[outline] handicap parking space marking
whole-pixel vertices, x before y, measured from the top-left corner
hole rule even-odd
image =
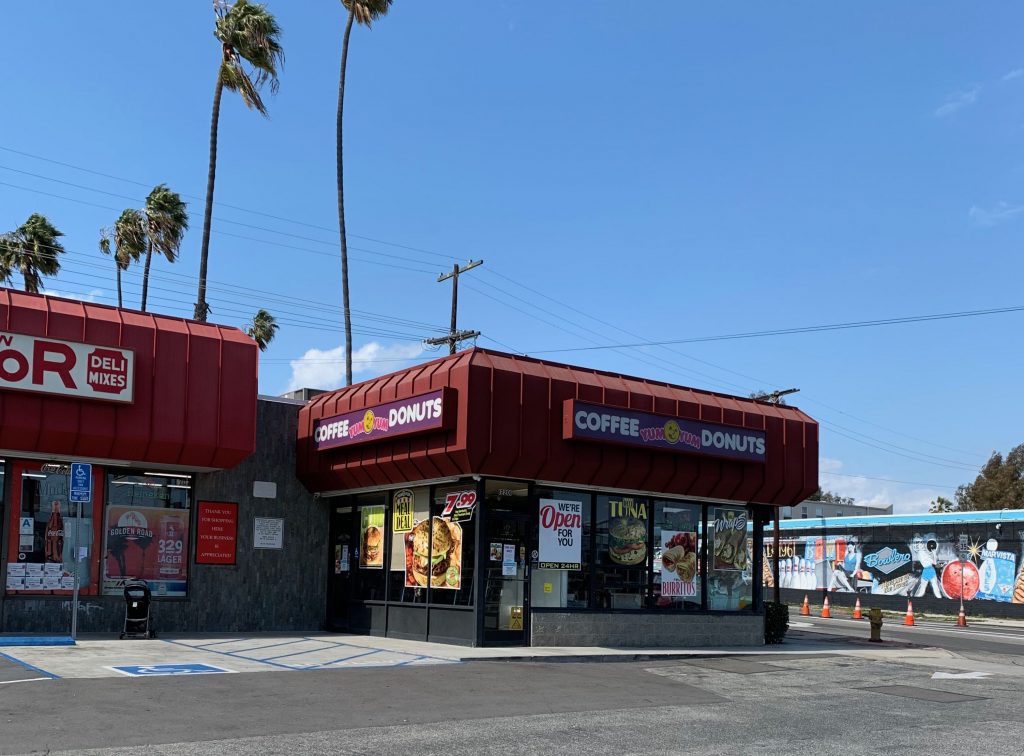
[[[42,676],[47,679],[60,679],[59,675],[50,672],[10,655],[6,653],[0,652],[0,658],[8,661],[23,668],[28,671],[35,673]]]
[[[233,670],[202,663],[174,663],[168,664],[134,665],[110,666],[108,668],[127,676],[136,677],[193,675],[208,674],[233,673]]]

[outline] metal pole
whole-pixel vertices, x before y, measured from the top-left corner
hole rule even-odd
[[[774,507],[774,514],[773,541],[774,558],[772,567],[772,571],[774,586],[774,603],[781,603],[781,593],[779,563],[780,559],[780,521],[781,507]]]
[[[74,580],[72,613],[71,636],[72,640],[77,640],[77,621],[79,606],[79,588],[80,584],[79,571],[80,543],[80,530],[82,515],[82,509],[83,505],[79,502],[75,524],[75,538],[72,556],[72,562],[74,570]]]

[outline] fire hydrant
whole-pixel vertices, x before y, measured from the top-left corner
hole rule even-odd
[[[878,608],[871,608],[868,615],[870,626],[870,642],[881,642],[880,632],[883,623],[881,610]]]

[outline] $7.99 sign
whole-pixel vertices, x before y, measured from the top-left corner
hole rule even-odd
[[[442,517],[450,517],[452,522],[468,521],[472,518],[473,510],[477,500],[477,496],[476,491],[471,491],[454,492],[447,494],[445,498],[445,506],[442,512]]]

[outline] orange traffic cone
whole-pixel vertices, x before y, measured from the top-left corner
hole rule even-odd
[[[904,626],[913,626],[915,625],[911,599],[908,598],[908,606],[907,611],[904,622]]]
[[[821,615],[822,618],[830,618],[830,612],[828,596],[826,594],[822,608]]]
[[[856,600],[855,606],[853,612],[852,619],[862,619],[861,603],[860,603],[859,596]]]
[[[810,612],[809,601],[806,593],[803,604],[800,610],[800,616],[810,616]]]
[[[956,626],[963,627],[967,627],[967,622],[965,612],[962,606],[959,612],[959,614],[956,622]]]

